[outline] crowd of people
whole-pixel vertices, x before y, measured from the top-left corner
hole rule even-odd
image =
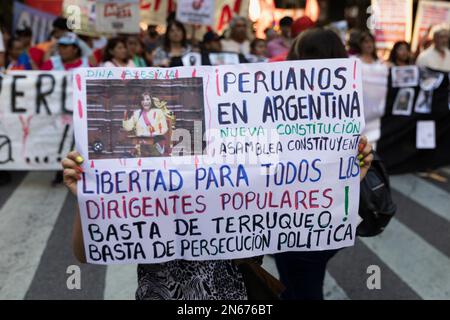
[[[266,39],[256,37],[247,18],[235,16],[223,36],[211,31],[206,32],[200,42],[195,39],[189,39],[185,26],[174,19],[169,19],[165,34],[159,34],[157,26],[149,26],[147,30],[138,35],[123,35],[107,39],[79,36],[68,29],[64,17],[55,20],[51,37],[47,42],[31,45],[32,31],[27,28],[19,30],[12,36],[4,33],[5,48],[0,44],[0,52],[6,53],[3,60],[5,70],[69,70],[80,67],[94,66],[115,67],[144,67],[149,66],[164,67],[183,66],[183,58],[187,53],[196,52],[202,56],[202,64],[209,65],[214,63],[208,57],[208,53],[229,53],[237,55],[239,63],[311,59],[343,58],[356,55],[364,64],[384,64],[388,66],[401,66],[413,64],[450,72],[449,30],[436,27],[431,41],[422,40],[417,52],[412,52],[409,43],[403,41],[395,44],[386,60],[379,56],[374,36],[367,31],[349,30],[344,44],[341,37],[331,28],[318,27],[311,19],[305,16],[294,21],[291,17],[285,17],[279,21],[279,30],[265,29]],[[249,294],[237,264],[230,260],[216,261],[189,261],[175,260],[163,264],[143,265],[138,266],[138,289],[136,295],[137,299],[247,299]],[[282,298],[289,299],[324,299],[322,290],[327,262],[336,254],[337,249],[318,252],[301,252],[279,253],[275,257],[281,280],[285,287]],[[77,152],[71,152],[63,161],[65,183],[76,196],[76,183],[80,178],[82,158]],[[361,180],[370,166],[372,159],[371,146],[364,137],[360,144]],[[80,216],[78,211],[74,229],[74,246],[76,255],[80,261],[85,261]],[[201,282],[193,285],[194,279]]]
[[[270,27],[265,30],[265,39],[256,37],[248,18],[236,16],[231,21],[227,30],[221,35],[208,30],[199,42],[195,37],[189,38],[185,26],[174,19],[169,19],[165,34],[159,34],[157,26],[151,25],[139,34],[131,35],[121,35],[107,39],[103,37],[99,38],[77,35],[68,28],[66,19],[58,18],[54,21],[50,39],[44,43],[32,44],[32,32],[30,28],[18,29],[12,36],[3,28],[0,44],[0,67],[7,71],[12,70],[69,70],[79,67],[113,66],[130,67],[171,67],[183,65],[182,57],[191,52],[199,52],[202,58],[201,64],[208,65],[217,63],[208,59],[208,53],[229,53],[238,55],[238,59],[232,60],[240,63],[281,61],[286,59],[294,39],[303,31],[316,27],[315,23],[305,16],[294,21],[290,16],[280,19],[278,31]],[[416,51],[412,53],[410,44],[404,41],[396,42],[387,57],[380,57],[374,36],[368,31],[348,30],[345,45],[349,55],[359,57],[364,64],[385,64],[389,66],[401,66],[415,64],[443,71],[450,71],[449,31],[444,27],[434,27],[432,40],[428,39],[428,33],[422,40]]]

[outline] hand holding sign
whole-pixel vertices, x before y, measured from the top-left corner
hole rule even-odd
[[[371,165],[372,160],[373,162],[372,146],[368,141],[366,136],[362,136],[359,143],[358,152],[359,150],[358,160],[360,160],[360,180],[362,181],[366,175]]]
[[[83,173],[83,169],[79,166],[83,163],[83,159],[78,152],[74,151],[68,153],[66,157],[61,162],[63,169],[63,181],[66,186],[72,194],[77,195],[77,183],[81,178],[80,174]]]

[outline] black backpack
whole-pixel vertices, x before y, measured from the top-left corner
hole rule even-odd
[[[365,178],[362,181],[360,185],[360,194],[359,215],[363,220],[358,226],[356,232],[357,235],[363,237],[372,237],[381,233],[387,225],[396,212],[397,208],[392,199],[388,175],[383,163],[379,156],[374,152],[374,158]]]

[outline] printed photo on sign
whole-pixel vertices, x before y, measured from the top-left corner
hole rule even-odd
[[[90,80],[86,81],[87,89],[88,143],[90,159],[107,159],[184,156],[189,156],[203,153],[195,148],[177,148],[178,141],[172,141],[174,130],[183,129],[189,131],[190,137],[194,137],[194,131],[197,125],[204,133],[204,110],[202,78],[182,78],[184,79],[160,80],[155,79],[147,80]]]
[[[395,115],[404,115],[408,116],[411,115],[414,96],[414,89],[410,88],[403,88],[398,91],[393,107],[392,114]]]
[[[415,66],[406,66],[402,67],[392,67],[392,86],[395,87],[414,87],[418,85],[419,77],[419,72],[417,67]]]
[[[187,24],[204,25],[212,25],[214,21],[215,5],[215,0],[178,0],[177,5],[176,17],[179,21]]]
[[[420,77],[420,86],[422,90],[429,91],[434,90],[440,86],[443,80],[444,76],[442,73],[435,72],[428,70],[422,70]]]
[[[209,60],[210,58],[211,65],[228,65],[239,64],[239,55],[235,53],[210,53],[209,56]]]
[[[435,121],[429,120],[431,121],[419,121],[417,122],[416,133],[416,148],[419,149],[435,149],[436,147],[435,125]]]
[[[202,63],[201,54],[196,52],[192,52],[185,54],[182,58],[182,62],[184,66],[198,66],[202,65]]]
[[[432,99],[433,91],[429,91],[421,90],[420,91],[418,95],[414,109],[415,113],[431,113],[432,105]]]

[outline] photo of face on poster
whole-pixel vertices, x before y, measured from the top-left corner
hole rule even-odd
[[[428,70],[422,70],[420,77],[420,88],[425,91],[430,91],[434,90],[440,86],[443,80],[444,76],[442,73],[435,72]]]
[[[408,116],[411,115],[414,95],[414,89],[410,88],[403,88],[398,91],[393,107],[392,114],[395,115],[404,115]]]
[[[431,113],[432,105],[432,99],[433,91],[430,91],[420,90],[416,101],[414,111],[417,113]]]
[[[418,85],[419,77],[419,71],[417,67],[415,66],[403,66],[401,67],[392,67],[392,87],[414,87]]]
[[[204,132],[204,118],[203,87],[202,78],[179,78],[181,79],[163,80],[154,79],[148,80],[90,80],[86,82],[88,95],[87,97],[88,134],[89,157],[93,159],[110,159],[183,156],[202,154],[202,148],[192,148],[191,144],[195,130]],[[174,141],[174,133],[178,128],[190,136],[183,136],[183,146],[181,149],[178,140]]]
[[[202,65],[202,63],[201,54],[197,52],[192,52],[185,54],[182,58],[182,62],[184,66],[198,66]]]

